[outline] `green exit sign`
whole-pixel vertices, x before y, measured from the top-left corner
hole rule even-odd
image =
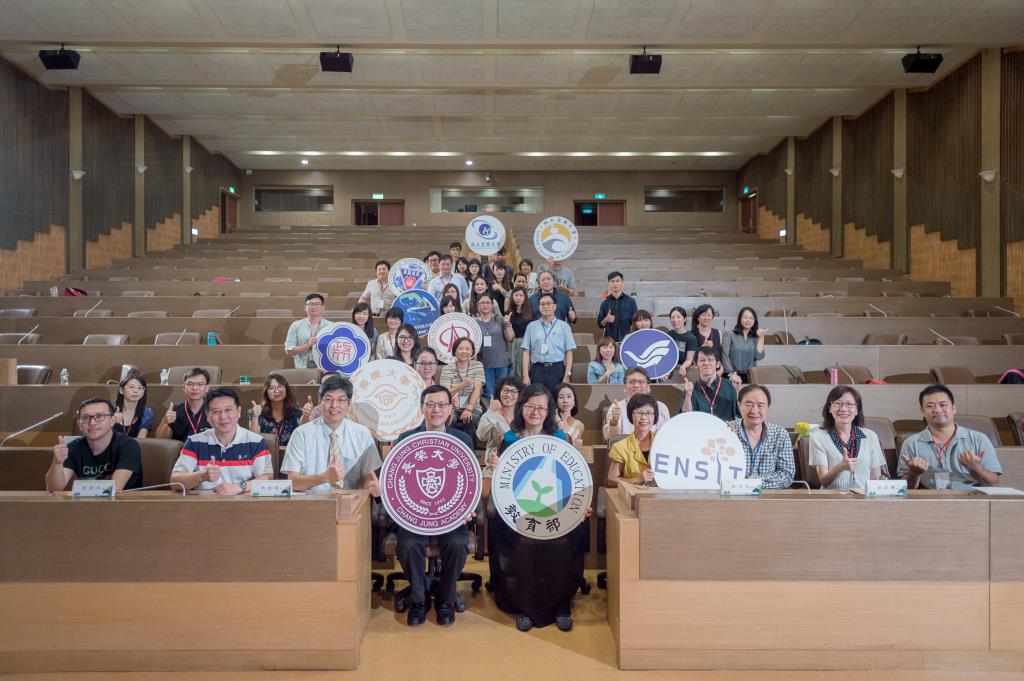
[[[380,200],[384,199],[384,194],[382,193],[373,193],[372,195],[372,199],[376,200]]]
[[[596,200],[602,200],[606,199],[606,194],[604,193],[595,193],[592,197]]]
[[[229,193],[234,194],[236,193],[236,191],[234,186],[229,186],[228,191],[229,189]]]
[[[589,208],[583,208],[581,212],[584,214],[593,214],[595,209],[587,207]]]

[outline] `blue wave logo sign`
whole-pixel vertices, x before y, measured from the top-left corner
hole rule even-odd
[[[389,276],[389,286],[396,296],[406,291],[418,289],[426,290],[429,273],[427,265],[422,261],[416,258],[403,258],[392,266]]]
[[[404,322],[410,324],[415,328],[418,335],[425,336],[429,333],[430,327],[440,314],[439,304],[432,294],[425,291],[413,290],[401,294],[395,299],[393,306],[402,309],[404,314]]]
[[[659,379],[670,375],[677,365],[679,357],[679,351],[677,345],[667,333],[654,329],[642,329],[629,334],[623,339],[620,349],[620,355],[622,362],[627,369],[637,367],[645,369],[651,379]]]
[[[579,234],[574,224],[569,220],[560,216],[554,216],[543,219],[537,226],[534,233],[534,248],[542,257],[560,261],[567,259],[574,253],[580,243]]]
[[[495,217],[488,215],[474,217],[467,226],[465,236],[466,245],[471,250],[481,255],[493,255],[504,245],[506,238],[505,226]]]
[[[370,341],[364,331],[353,324],[346,322],[337,322],[326,327],[317,338],[313,354],[316,365],[326,372],[334,372],[346,375],[352,375],[368,360],[370,353]]]

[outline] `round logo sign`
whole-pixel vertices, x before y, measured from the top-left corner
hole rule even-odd
[[[500,458],[493,475],[491,493],[498,514],[505,523],[521,535],[542,540],[553,539],[569,533],[583,521],[593,493],[593,483],[589,467],[585,459],[571,444],[552,436],[539,435],[523,438],[507,448]]]
[[[670,489],[721,489],[722,482],[746,479],[746,456],[738,437],[721,419],[703,412],[687,412],[675,416],[661,426],[656,434],[649,457],[649,461],[659,487]]]
[[[370,354],[371,342],[363,330],[350,322],[337,322],[326,325],[320,332],[312,351],[313,358],[317,366],[326,372],[336,372],[347,376],[355,373],[367,360]]]
[[[466,337],[471,339],[477,352],[481,349],[482,337],[482,332],[477,321],[465,314],[457,312],[441,315],[430,327],[428,335],[428,345],[437,353],[439,361],[449,364],[455,361],[453,353],[454,344],[458,339]]]
[[[679,358],[679,350],[676,344],[668,334],[660,330],[654,329],[642,329],[628,334],[623,338],[620,348],[620,355],[623,365],[628,369],[639,367],[645,369],[650,379],[658,379],[670,375],[677,365]]]
[[[491,215],[483,215],[474,218],[470,221],[466,229],[465,236],[466,246],[473,251],[481,255],[493,255],[504,245],[506,236],[505,228],[501,221]]]
[[[396,296],[406,291],[418,289],[426,291],[429,272],[427,265],[422,261],[416,258],[403,258],[395,263],[389,271],[389,286]]]
[[[404,314],[404,322],[412,325],[419,336],[427,335],[433,322],[437,319],[440,311],[438,302],[431,293],[419,290],[409,290],[396,297],[393,306],[402,309]]]
[[[543,219],[537,226],[534,233],[534,248],[542,257],[560,261],[569,258],[575,251],[579,244],[579,236],[576,226],[569,220],[560,216],[554,216]]]
[[[417,427],[423,420],[420,404],[420,396],[426,384],[413,368],[396,360],[384,359],[369,362],[356,372],[352,379],[354,390],[351,407],[351,416],[356,422],[369,428],[378,441],[393,441],[400,433]]]
[[[441,432],[423,432],[406,438],[391,449],[380,471],[381,500],[389,516],[404,529],[423,535],[439,535],[459,527],[476,508],[480,499],[482,483],[481,471],[474,453],[455,437]]]

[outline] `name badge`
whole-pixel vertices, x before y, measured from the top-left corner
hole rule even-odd
[[[906,497],[908,492],[907,480],[892,480],[868,480],[866,484],[865,496],[869,498],[874,497]]]
[[[251,497],[291,497],[293,494],[293,484],[291,480],[253,480],[252,485]]]
[[[113,499],[116,495],[116,483],[112,480],[74,480],[72,488],[72,498],[108,498]]]
[[[483,335],[482,343],[483,347],[492,347],[492,339],[490,335],[485,335],[484,337]]]
[[[936,470],[933,475],[934,485],[936,490],[946,490],[950,488],[950,475],[948,471],[942,470]]]
[[[759,478],[747,478],[737,480],[723,481],[721,489],[721,496],[758,496],[762,494],[763,483],[763,479]]]
[[[374,303],[374,311],[378,312],[382,311],[384,307],[384,303],[383,299],[377,299]]]
[[[543,354],[547,354],[549,351],[549,345],[546,343],[542,343],[540,347],[540,353]]]

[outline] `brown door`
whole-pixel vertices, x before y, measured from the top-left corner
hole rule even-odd
[[[600,201],[597,207],[597,226],[625,226],[625,201]]]
[[[384,226],[400,226],[404,225],[404,199],[397,201],[381,201],[378,207],[379,225]]]
[[[239,198],[230,195],[226,195],[227,221],[226,227],[228,232],[235,232],[238,228],[238,214]]]
[[[758,230],[758,202],[757,193],[756,192],[740,199],[741,232],[752,234],[757,234]]]

